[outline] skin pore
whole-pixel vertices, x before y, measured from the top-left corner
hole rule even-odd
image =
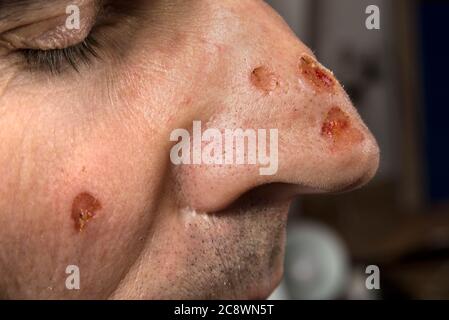
[[[0,1],[0,225],[0,298],[84,299],[266,298],[281,279],[286,222],[289,204],[295,196],[309,193],[346,191],[367,183],[377,171],[379,156],[377,144],[333,74],[319,63],[311,52],[268,5],[259,0],[140,0],[134,1],[54,0]],[[255,165],[198,165],[174,166],[170,161],[170,133],[177,128],[190,129],[196,119],[211,128],[277,128],[279,132],[279,169],[276,175],[262,177]],[[60,29],[67,4],[81,5],[82,28],[76,32]],[[81,277],[80,290],[68,290],[65,285],[68,265],[78,265]]]

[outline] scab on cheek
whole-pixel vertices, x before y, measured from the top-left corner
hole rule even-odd
[[[335,88],[336,81],[332,73],[319,64],[315,59],[305,53],[300,59],[299,68],[300,73],[304,78],[308,82],[318,91],[328,91],[333,92],[334,86]]]
[[[87,192],[83,192],[76,196],[72,204],[72,211],[71,216],[74,221],[75,228],[78,232],[82,232],[85,228],[90,220],[94,218],[97,212],[102,209],[102,205],[94,196]]]
[[[354,144],[362,142],[364,139],[362,132],[356,128],[353,127],[350,120],[350,117],[338,107],[332,107],[328,112],[322,125],[321,131],[321,135],[331,141],[333,145],[333,149],[340,148],[345,146]]]

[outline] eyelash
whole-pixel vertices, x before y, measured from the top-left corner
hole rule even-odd
[[[91,33],[83,42],[73,46],[61,49],[44,50],[34,49],[22,49],[20,51],[26,62],[28,68],[32,70],[47,71],[53,74],[61,74],[68,66],[77,72],[79,72],[80,65],[89,65],[94,58],[99,58],[98,49],[100,49],[99,44]]]

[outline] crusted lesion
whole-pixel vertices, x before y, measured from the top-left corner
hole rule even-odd
[[[337,106],[333,106],[327,113],[321,128],[321,135],[332,142],[333,150],[358,143],[362,142],[364,140],[364,136],[362,132],[358,129],[352,125],[349,115],[345,113],[342,109]]]
[[[315,89],[322,90],[333,90],[337,82],[332,72],[325,68],[315,59],[309,55],[305,54],[300,57],[299,70],[300,72],[307,81],[313,85]]]
[[[94,196],[87,192],[84,192],[77,195],[73,201],[72,208],[72,217],[74,221],[75,225],[75,229],[80,232],[84,230],[91,219],[92,220],[95,216],[97,211],[102,209],[101,203],[97,200]]]
[[[275,90],[280,86],[279,77],[272,71],[268,68],[264,66],[261,66],[254,69],[251,74],[251,81],[254,86],[260,90],[267,94]]]
[[[350,121],[349,116],[345,113],[338,107],[332,107],[329,111],[323,124],[321,132],[322,135],[332,139],[337,139],[348,129],[350,125]]]

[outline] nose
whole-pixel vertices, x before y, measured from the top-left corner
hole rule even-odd
[[[310,50],[297,39],[276,13],[261,1],[225,1],[227,11],[239,28],[220,39],[222,47],[229,48],[220,52],[220,61],[227,61],[226,65],[220,64],[220,85],[210,90],[223,93],[207,100],[214,106],[210,117],[200,122],[192,122],[190,141],[192,148],[190,165],[174,165],[173,173],[181,191],[183,204],[204,212],[213,212],[223,209],[251,190],[261,189],[265,186],[275,186],[289,197],[297,194],[345,191],[362,186],[372,178],[377,170],[379,161],[379,150],[376,142],[332,72],[319,63]],[[276,188],[271,188],[263,197],[274,196]],[[218,82],[215,77],[210,83]]]

